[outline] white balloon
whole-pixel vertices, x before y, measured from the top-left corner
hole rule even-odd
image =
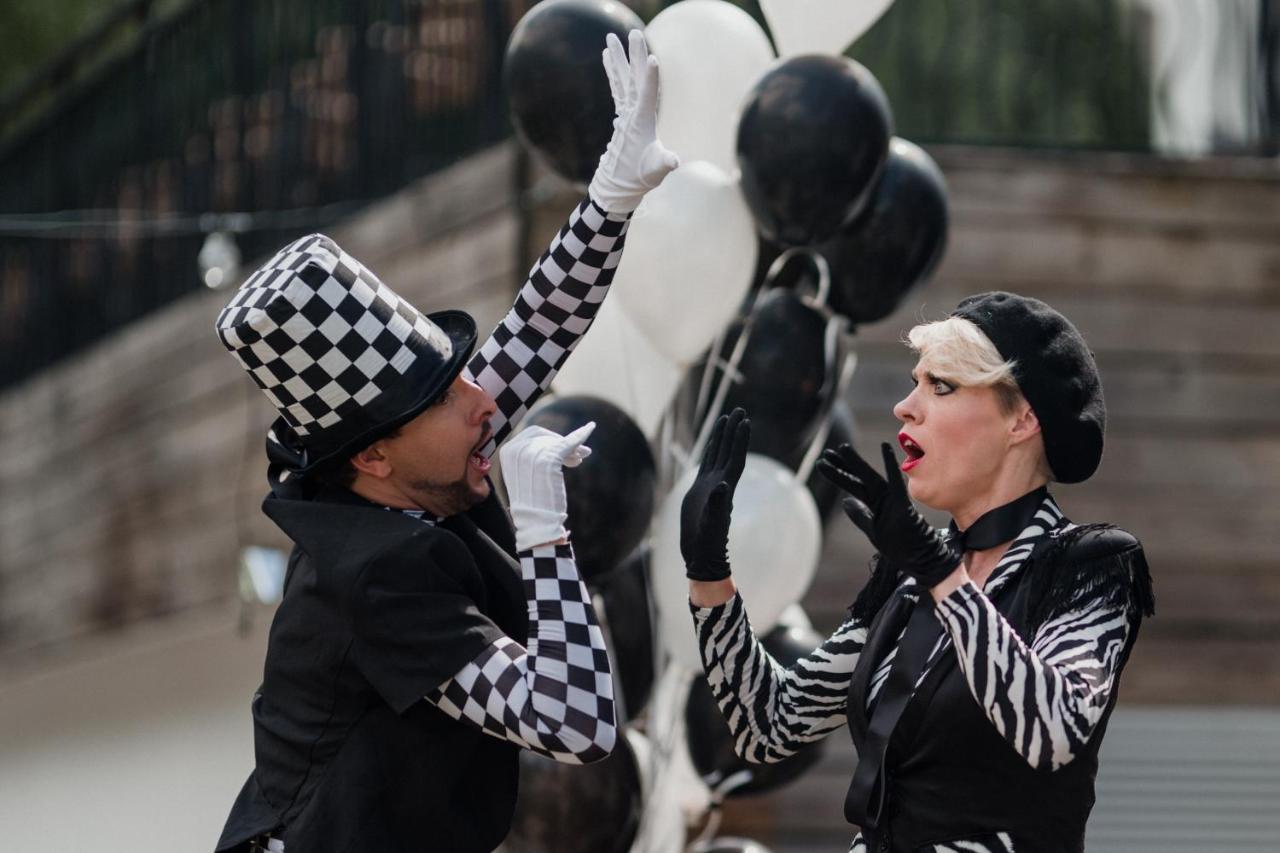
[[[628,316],[659,352],[683,368],[693,364],[734,316],[749,289],[755,269],[758,247],[754,223],[736,181],[712,164],[694,160],[671,172],[660,186],[648,193],[630,221],[626,246],[612,285]]]
[[[552,382],[552,390],[559,395],[581,394],[602,398],[619,407],[633,419],[647,437],[653,438],[681,379],[681,370],[651,344],[626,315],[615,295],[603,302],[592,325]]]
[[[660,60],[662,77],[657,130],[664,144],[686,161],[705,160],[732,174],[736,167],[736,137],[739,109],[744,97],[775,58],[767,35],[747,12],[722,0],[686,0],[667,7],[650,22],[645,33],[650,50]]]
[[[770,27],[780,56],[786,57],[806,53],[840,54],[878,20],[894,0],[760,0],[761,6]]]
[[[760,637],[775,625],[787,606],[799,600],[812,582],[821,549],[821,523],[811,493],[792,471],[769,457],[748,453],[745,469],[734,494],[728,553],[734,582],[742,596],[754,631]],[[702,667],[688,605],[688,583],[679,547],[681,503],[696,473],[695,467],[678,480],[655,517],[651,574],[659,617],[659,629],[663,646],[678,664],[700,671]]]

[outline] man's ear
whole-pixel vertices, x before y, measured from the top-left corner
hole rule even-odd
[[[1041,430],[1038,418],[1029,404],[1024,401],[1020,404],[1009,432],[1011,444],[1019,444],[1040,434]]]
[[[350,458],[351,465],[359,472],[377,479],[384,479],[392,473],[392,465],[383,450],[382,443],[378,441],[368,446]]]

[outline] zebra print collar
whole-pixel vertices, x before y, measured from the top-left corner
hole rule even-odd
[[[983,587],[983,592],[990,596],[996,593],[1013,579],[1045,535],[1057,536],[1070,524],[1052,496],[1046,492],[1043,500],[1031,520],[1013,540],[1000,559]],[[907,577],[898,588],[898,594],[913,601],[919,598],[921,590],[914,578]]]
[[[1010,582],[1031,555],[1037,545],[1045,535],[1057,535],[1061,528],[1069,523],[1052,497],[1046,493],[1043,501],[1030,522],[1014,540],[1001,558],[984,586],[983,591],[989,596],[993,595]]]

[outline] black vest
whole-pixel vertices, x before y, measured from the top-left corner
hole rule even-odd
[[[878,829],[862,828],[870,851],[910,853],[950,841],[991,839],[998,833],[1009,833],[1017,853],[1079,853],[1084,850],[1085,824],[1095,799],[1094,781],[1098,765],[1097,753],[1118,694],[1118,686],[1088,744],[1073,760],[1057,770],[1035,769],[998,733],[974,697],[958,664],[954,646],[949,645],[916,689],[892,733],[884,765],[884,806]],[[1068,600],[1071,592],[1052,578],[1055,574],[1069,586],[1088,573],[1074,571],[1071,549],[1057,547],[1056,536],[1046,533],[1010,581],[996,591],[991,601],[1028,645],[1044,618],[1046,594]],[[848,699],[848,724],[858,754],[868,754],[867,697],[871,678],[913,613],[916,593],[929,594],[914,587],[909,595],[899,586],[879,610],[868,631],[868,638],[852,675]],[[1149,610],[1150,588],[1139,545],[1136,554],[1102,566],[1120,584],[1132,583],[1137,592],[1119,591],[1120,597],[1137,595],[1138,612]],[[1126,661],[1137,633],[1136,617],[1122,656]],[[1113,531],[1133,542],[1123,531]]]
[[[527,642],[527,610],[509,517],[495,497],[435,528],[399,512],[384,510],[342,490],[331,490],[312,501],[268,498],[263,510],[295,540],[283,599],[272,622],[262,685],[253,700],[256,765],[232,809],[216,850],[245,851],[249,840],[267,831],[282,836],[290,851],[490,851],[508,832],[518,784],[518,748],[451,718],[419,698],[479,653],[500,631],[523,644]],[[389,549],[400,557],[389,573],[409,578],[447,577],[449,595],[399,596],[411,609],[401,612],[383,602],[370,609],[356,599],[365,594],[363,568]],[[387,621],[384,649],[356,628],[362,608]]]

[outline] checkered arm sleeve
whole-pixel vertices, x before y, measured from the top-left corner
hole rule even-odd
[[[1029,648],[982,591],[969,581],[938,603],[936,613],[957,648],[959,664],[973,694],[999,733],[1035,768],[1056,769],[1071,761],[1090,739],[1109,702],[1124,659],[1131,622],[1127,608],[1099,601],[1044,622]]]
[[[754,763],[777,762],[794,754],[801,746],[820,739],[844,724],[850,678],[866,639],[867,628],[851,616],[817,649],[788,669],[781,666],[764,651],[752,631],[742,598],[737,594],[726,603],[712,608],[692,608],[700,654],[709,685],[729,725],[738,755]]]
[[[616,739],[613,682],[603,635],[576,567],[570,544],[539,546],[519,554],[527,597],[530,641],[527,649],[507,636],[493,642],[481,654],[425,698],[453,718],[475,725],[493,737],[506,740],[563,763],[582,764],[598,761],[610,754]]]
[[[540,396],[590,326],[608,290],[622,254],[630,214],[609,214],[588,198],[581,202],[530,272],[510,311],[476,352],[467,368],[469,375],[495,399],[498,409],[491,421],[493,436],[481,451],[488,458]]]

